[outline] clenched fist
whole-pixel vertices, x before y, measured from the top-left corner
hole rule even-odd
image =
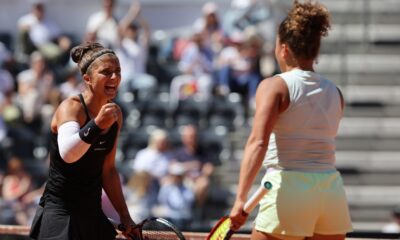
[[[104,105],[103,105],[99,112],[95,118],[95,122],[98,127],[102,129],[106,129],[110,127],[114,122],[118,120],[121,114],[121,111],[118,105],[114,103],[108,103]]]

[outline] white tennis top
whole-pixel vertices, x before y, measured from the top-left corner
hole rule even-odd
[[[340,95],[335,84],[314,72],[296,69],[278,75],[286,82],[289,91],[290,99],[290,103],[288,109],[280,114],[271,134],[268,149],[263,163],[265,167],[278,169],[317,172],[335,170],[335,139],[342,114]]]

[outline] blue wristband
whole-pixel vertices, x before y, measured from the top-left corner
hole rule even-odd
[[[83,128],[80,129],[79,134],[80,138],[85,142],[89,144],[92,144],[97,140],[100,135],[102,131],[102,129],[97,126],[94,120],[95,119],[91,119]]]

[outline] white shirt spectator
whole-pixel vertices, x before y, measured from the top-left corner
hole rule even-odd
[[[32,41],[37,47],[50,42],[61,34],[60,28],[53,22],[46,18],[42,21],[39,21],[35,15],[31,13],[23,16],[19,19],[17,24],[19,28],[29,28],[29,36]]]
[[[123,80],[125,77],[129,79],[138,74],[142,74],[146,73],[146,63],[148,54],[147,51],[147,46],[140,41],[140,37],[138,42],[131,40],[133,39],[125,38],[121,40],[121,47],[116,50],[116,53],[120,61],[121,67],[121,73]]]
[[[166,153],[160,152],[152,148],[144,148],[146,149],[139,150],[134,161],[133,162],[133,167],[134,171],[146,171],[152,174],[152,176],[158,179],[160,179],[166,176],[168,172],[168,169],[169,159]]]
[[[102,11],[95,13],[93,13],[89,18],[87,24],[87,32],[94,33],[96,33],[96,37],[99,42],[105,46],[109,47],[113,47],[117,45],[118,39],[118,23],[116,19],[114,18],[107,18],[106,13]]]

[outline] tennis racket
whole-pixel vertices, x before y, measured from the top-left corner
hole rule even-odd
[[[231,219],[227,216],[225,216],[220,219],[212,229],[208,235],[206,239],[207,240],[228,240],[233,235],[234,231],[230,229],[231,221]],[[244,206],[243,211],[248,214],[257,206],[259,202],[266,193],[272,188],[272,184],[270,182],[266,181],[263,185],[259,187],[255,193],[248,199]]]
[[[185,240],[183,235],[174,224],[165,219],[153,217],[154,218],[149,218],[144,220],[138,224],[134,228],[136,233],[130,233],[129,236],[132,240]],[[110,221],[118,230],[123,231],[126,229],[124,225],[119,223],[112,219],[109,219]]]

